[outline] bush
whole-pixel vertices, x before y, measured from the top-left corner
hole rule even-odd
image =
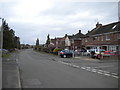
[[[63,49],[55,48],[53,51],[53,53],[57,55],[59,50],[60,51]]]
[[[50,51],[50,49],[48,48],[43,48],[43,51],[47,53],[51,52]]]

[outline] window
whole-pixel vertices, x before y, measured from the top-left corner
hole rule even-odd
[[[98,41],[100,41],[100,37],[98,35]]]
[[[116,51],[116,46],[109,46],[109,50],[114,51]]]
[[[85,42],[87,42],[87,38],[85,38]]]
[[[101,41],[103,41],[103,36],[101,36]]]
[[[110,35],[108,35],[110,34],[106,35],[106,40],[110,40]]]

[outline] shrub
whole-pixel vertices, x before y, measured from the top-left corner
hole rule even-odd
[[[43,51],[49,53],[50,51],[50,49],[46,47],[47,48],[43,48]]]
[[[53,53],[57,55],[59,50],[60,51],[63,49],[55,48],[53,51]]]

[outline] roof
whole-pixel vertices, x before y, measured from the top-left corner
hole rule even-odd
[[[69,35],[68,34],[68,38],[71,39],[74,37]]]
[[[64,41],[65,40],[64,36],[63,38],[56,38],[57,41]]]
[[[79,33],[76,34],[72,37],[75,38],[80,38],[85,37],[85,35],[79,32]]]
[[[98,28],[94,28],[94,29],[90,31],[86,34],[87,36],[92,35],[100,34],[112,32],[118,31],[116,32],[120,31],[120,21],[118,22],[116,22],[102,26]]]

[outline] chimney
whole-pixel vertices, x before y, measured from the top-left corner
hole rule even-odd
[[[81,33],[81,30],[79,30],[79,33]]]
[[[103,25],[98,23],[100,22],[97,22],[96,27],[97,28],[101,27]]]
[[[65,37],[67,37],[67,34],[65,34]]]

